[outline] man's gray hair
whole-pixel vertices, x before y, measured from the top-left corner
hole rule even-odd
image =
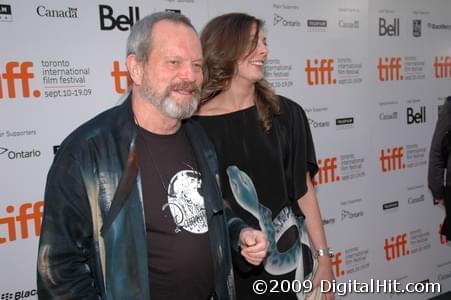
[[[145,17],[134,24],[128,37],[127,42],[126,56],[131,54],[135,54],[139,62],[147,62],[148,56],[151,50],[152,46],[152,35],[153,26],[158,22],[163,20],[167,20],[174,23],[179,24],[183,24],[191,28],[196,32],[196,30],[192,24],[189,18],[179,13],[171,12],[156,12]]]

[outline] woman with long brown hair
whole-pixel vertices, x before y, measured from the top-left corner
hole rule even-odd
[[[202,99],[197,118],[206,130],[216,149],[220,166],[221,186],[226,204],[232,214],[244,220],[253,227],[261,229],[267,236],[269,243],[268,256],[260,267],[235,268],[235,276],[238,299],[304,299],[303,293],[285,292],[275,285],[283,280],[304,282],[297,290],[309,290],[309,282],[318,287],[320,280],[334,280],[331,265],[331,251],[328,247],[315,191],[311,180],[317,171],[315,152],[307,118],[302,108],[293,101],[275,94],[264,77],[264,66],[268,53],[262,21],[252,16],[241,13],[230,13],[213,18],[204,28],[201,37],[204,56],[204,81]],[[264,292],[254,283],[258,280],[263,280],[281,293]],[[304,241],[307,235],[302,233],[305,225],[314,249],[307,249]],[[318,257],[317,269],[313,275],[312,253]],[[335,296],[329,292],[325,298],[331,300]]]

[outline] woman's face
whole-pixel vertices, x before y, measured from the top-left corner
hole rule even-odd
[[[246,51],[242,58],[238,60],[237,65],[237,73],[236,77],[246,80],[250,81],[254,83],[262,79],[264,75],[264,65],[268,55],[268,49],[266,45],[266,39],[264,31],[260,29],[258,33],[258,37],[257,44],[256,48],[250,53]],[[251,33],[249,37],[248,46],[249,51],[252,48],[253,42],[257,33],[256,30],[257,26],[254,22],[251,29]]]

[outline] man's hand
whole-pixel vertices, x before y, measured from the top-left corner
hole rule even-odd
[[[266,236],[260,231],[249,227],[244,229],[240,232],[239,241],[241,250],[241,254],[246,260],[249,263],[256,266],[260,264],[267,255],[268,246],[268,242]]]

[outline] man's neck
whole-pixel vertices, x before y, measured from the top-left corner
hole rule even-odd
[[[180,128],[181,124],[181,120],[172,118],[164,114],[156,107],[153,104],[139,96],[137,93],[132,95],[132,110],[134,115],[135,121],[137,125],[151,132],[156,134],[165,135],[174,134]]]

